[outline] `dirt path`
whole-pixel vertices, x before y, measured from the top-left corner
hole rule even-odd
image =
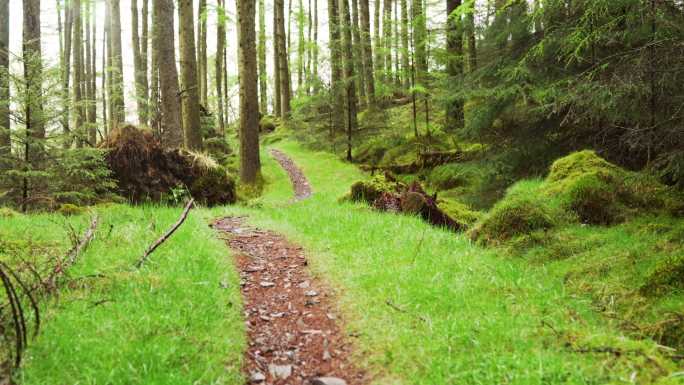
[[[247,227],[242,217],[221,219],[214,224],[215,229],[226,234],[228,244],[236,253],[236,263],[240,273],[249,345],[247,350],[245,370],[249,383],[258,384],[360,385],[364,383],[364,374],[350,365],[351,345],[347,342],[339,324],[331,292],[324,284],[310,275],[306,258],[301,247],[292,244],[276,233]],[[300,169],[282,152],[273,149],[273,155],[289,173],[296,193],[296,200],[303,200],[311,194],[309,185]]]
[[[299,167],[284,153],[276,149],[272,149],[271,154],[288,174],[293,185],[295,193],[294,201],[300,201],[309,198],[312,193],[309,182]]]

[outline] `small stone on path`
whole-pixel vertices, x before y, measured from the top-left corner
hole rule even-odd
[[[314,378],[311,383],[311,385],[347,385],[346,381],[340,378],[334,377],[317,377],[319,378]]]

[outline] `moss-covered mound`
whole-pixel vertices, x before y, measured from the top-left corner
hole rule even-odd
[[[404,187],[401,183],[397,182],[392,176],[386,174],[375,176],[369,180],[356,182],[351,187],[351,193],[350,197],[353,202],[365,202],[372,205],[383,193],[399,193]]]
[[[229,158],[233,153],[233,152],[228,143],[224,138],[215,137],[204,140],[204,146],[208,154],[220,164],[225,166],[228,162]]]
[[[57,212],[65,216],[74,216],[81,215],[86,212],[86,209],[82,207],[72,204],[61,204],[57,210]]]
[[[482,216],[482,212],[475,211],[463,203],[453,199],[439,199],[437,205],[446,214],[459,224],[462,229],[470,229]]]
[[[117,181],[119,191],[121,195],[136,203],[147,201],[165,201],[179,189],[186,189],[199,203],[209,205],[230,204],[235,202],[235,183],[232,177],[211,157],[205,154],[192,153],[181,149],[168,149],[163,147],[150,132],[131,126],[126,126],[114,130],[101,146],[108,150],[106,157],[108,165]]]
[[[592,151],[587,150],[569,155],[556,161],[552,166],[546,181],[545,191],[548,195],[559,198],[565,209],[575,213],[583,223],[606,225],[621,222],[636,215],[645,213],[676,210],[678,203],[673,191],[659,182],[656,178],[622,169],[608,162]]]
[[[504,198],[495,205],[481,220],[476,223],[470,233],[471,239],[491,244],[497,244],[517,236],[540,230],[547,230],[562,222],[564,215],[557,205],[549,202],[542,192],[543,183],[539,181],[523,181],[511,187]]]

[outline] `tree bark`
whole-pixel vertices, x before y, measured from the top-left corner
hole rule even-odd
[[[123,65],[121,33],[120,8],[120,4],[119,0],[108,0],[110,7],[111,31],[110,29],[111,39],[112,74],[112,107],[113,109],[112,114],[114,127],[125,122],[126,117],[123,78]]]
[[[266,33],[265,0],[258,0],[259,28],[258,45],[257,52],[258,50],[259,86],[260,110],[262,114],[268,114],[268,78],[266,58],[266,40],[267,38]]]
[[[183,143],[183,132],[181,122],[178,76],[175,57],[174,34],[174,7],[173,0],[154,0],[153,19],[153,49],[156,53],[158,66],[152,66],[153,70],[159,68],[161,111],[162,142],[166,147],[177,148],[181,147]]]
[[[383,50],[383,46],[381,34],[381,19],[380,17],[382,5],[382,0],[375,0],[374,9],[374,53],[375,57],[374,64],[374,72],[377,80],[382,82],[383,66],[384,60],[382,54]]]
[[[135,80],[136,98],[137,96],[138,121],[140,125],[145,125],[148,120],[147,106],[149,98],[147,80],[146,67],[143,63],[143,50],[142,45],[146,44],[145,40],[141,42],[139,35],[138,10],[137,0],[131,0],[131,18],[132,40],[134,62]]]
[[[314,11],[313,22],[313,39],[311,43],[312,55],[312,69],[311,76],[313,83],[313,90],[316,95],[319,90],[319,86],[320,82],[318,72],[318,54],[319,50],[318,43],[318,28],[319,24],[318,7],[318,0],[313,0],[313,7]]]
[[[70,90],[71,60],[72,30],[73,21],[72,14],[72,7],[60,1],[60,6],[64,8],[64,24],[60,36],[63,42],[60,60],[61,65],[62,105],[62,114],[61,123],[64,135],[64,147],[67,148],[71,146],[72,140],[70,131],[70,107],[71,109]]]
[[[105,20],[103,28],[102,49],[102,69],[101,86],[102,120],[102,125],[104,133],[104,137],[107,137],[109,133],[108,111],[107,102],[107,88],[106,84],[109,77],[107,73],[107,61],[106,59],[108,54],[107,43],[108,36],[107,38],[108,31],[106,19]]]
[[[260,170],[259,145],[259,132],[257,69],[255,26],[255,0],[237,0],[238,28],[238,47],[240,90],[240,178],[242,182],[249,184],[256,183]]]
[[[328,0],[328,15],[329,37],[329,44],[331,68],[331,98],[332,130],[341,130],[344,126],[344,107],[343,103],[344,99],[344,86],[342,80],[342,61],[340,31],[339,14],[339,10],[337,6],[337,0]]]
[[[199,0],[198,11],[198,25],[197,48],[197,62],[199,78],[198,83],[200,102],[205,108],[208,106],[208,66],[207,43],[207,14],[206,0]]]
[[[300,93],[302,91],[304,80],[304,67],[305,43],[304,24],[305,20],[304,11],[303,0],[298,0],[297,23],[298,34],[297,57],[297,93]]]
[[[278,32],[276,36],[278,46],[279,59],[279,63],[281,100],[281,117],[285,119],[289,117],[291,109],[291,91],[290,80],[289,59],[289,55],[286,43],[286,37],[284,19],[284,0],[275,0],[275,2],[277,17],[277,24]]]
[[[357,72],[356,80],[355,82],[357,89],[358,99],[362,105],[367,101],[365,79],[365,73],[363,65],[363,45],[361,40],[361,36],[359,22],[359,13],[358,0],[351,0],[352,22],[353,51],[354,59],[354,66]]]
[[[412,0],[413,40],[414,52],[414,62],[416,75],[415,75],[417,84],[424,86],[425,77],[427,73],[427,43],[426,17],[423,11],[422,4],[422,0]]]
[[[24,71],[24,78],[27,89],[26,114],[25,118],[27,131],[32,138],[45,139],[45,129],[43,111],[42,72],[41,33],[40,0],[24,0],[23,5],[23,49]]]
[[[407,0],[400,0],[401,14],[401,64],[403,76],[403,85],[405,89],[409,89],[411,85],[411,79],[410,75],[411,71],[409,60],[409,26],[408,9]]]
[[[466,21],[468,41],[468,67],[469,72],[471,73],[477,69],[477,51],[476,42],[475,27],[474,12],[469,12],[466,16]]]
[[[148,74],[149,68],[149,42],[150,44],[149,35],[149,0],[142,0],[142,33],[140,45],[141,59],[141,70],[144,77],[142,78],[145,97],[145,122],[141,124],[151,126],[151,117],[150,110],[151,106],[150,97],[150,86]]]
[[[81,0],[71,0],[73,20],[73,54],[73,114],[74,123],[73,127],[77,140],[77,145],[81,147],[86,139],[86,133],[84,129],[85,112],[84,103],[84,96],[82,92],[84,79],[84,71],[82,51],[82,18],[81,11],[82,9]]]
[[[225,135],[225,121],[223,93],[223,67],[225,64],[223,61],[224,57],[226,33],[225,28],[225,0],[217,0],[218,4],[217,13],[217,48],[215,58],[215,70],[217,99],[217,109],[220,135]]]
[[[353,54],[352,26],[351,22],[349,5],[348,0],[340,0],[342,21],[341,22],[344,26],[343,31],[344,36],[343,40],[345,60],[344,61],[346,94],[346,104],[345,109],[347,121],[346,120],[347,142],[347,153],[346,158],[350,163],[352,160],[352,136],[357,127],[357,104],[354,81],[355,73]]]
[[[392,4],[391,0],[383,0],[383,35],[382,39],[383,55],[383,80],[389,84],[392,80]]]
[[[193,0],[178,0],[180,46],[180,57],[181,81],[183,89],[181,93],[182,111],[182,117],[185,147],[192,150],[200,150],[202,146],[201,124],[200,117],[200,100],[199,89],[200,85],[197,78],[198,71],[196,59],[194,29]]]
[[[277,9],[275,1],[274,0],[273,19],[273,43],[274,55],[273,59],[274,65],[274,114],[279,117],[282,117],[282,100],[280,72],[280,47],[278,33],[279,35],[279,13]]]
[[[361,31],[360,35],[362,47],[362,59],[366,90],[366,94],[369,106],[375,106],[376,102],[375,97],[375,85],[373,63],[373,56],[371,40],[370,19],[369,4],[369,0],[360,0],[360,16]]]
[[[86,77],[84,87],[86,91],[86,102],[85,106],[88,136],[88,144],[94,147],[97,143],[96,101],[97,97],[95,93],[94,80],[96,76],[94,65],[94,54],[93,50],[94,46],[95,31],[92,28],[94,24],[94,3],[89,1],[86,5],[87,12],[86,17],[86,53],[84,66],[86,70]]]
[[[9,79],[8,72],[9,74],[9,0],[0,0],[0,157],[11,154],[10,118],[9,101],[10,96]],[[3,160],[0,158],[0,168],[2,168]]]
[[[450,84],[457,84],[461,83],[463,72],[463,21],[460,15],[455,14],[455,10],[461,5],[462,0],[446,0],[447,23],[446,27],[447,47],[447,73],[450,79]],[[464,119],[464,104],[460,97],[457,97],[453,100],[449,101],[446,112],[446,129],[452,129],[462,127]]]

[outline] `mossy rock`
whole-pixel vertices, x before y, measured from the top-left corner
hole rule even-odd
[[[398,192],[401,185],[397,182],[388,178],[383,175],[378,175],[366,181],[358,181],[351,186],[351,194],[350,199],[355,202],[364,202],[371,204],[382,195],[383,192]]]
[[[0,207],[0,218],[13,218],[21,214],[14,210],[8,207]]]
[[[86,209],[82,207],[72,204],[61,204],[57,210],[57,212],[65,216],[75,216],[84,214],[86,211]]]
[[[199,177],[195,179],[189,189],[192,197],[199,202],[208,206],[213,206],[223,204],[232,204],[236,202],[236,184],[234,180],[224,168],[219,166],[207,170]]]
[[[269,115],[267,115],[262,117],[259,124],[260,132],[265,133],[270,133],[276,131],[277,127],[277,125],[274,117]]]
[[[477,222],[470,232],[471,239],[485,243],[496,245],[517,236],[528,234],[534,231],[548,230],[565,221],[565,214],[554,202],[550,202],[541,192],[542,183],[535,181],[523,181],[511,187],[504,198],[495,205],[482,219]]]
[[[554,163],[546,180],[545,192],[551,196],[560,199],[565,209],[574,213],[584,223],[600,225],[608,225],[620,222],[640,214],[668,211],[675,213],[682,207],[681,200],[677,198],[672,190],[651,176],[640,173],[630,172],[608,162],[592,151],[582,151],[565,156]]]
[[[473,210],[465,204],[452,199],[440,199],[438,202],[438,206],[441,210],[455,221],[464,229],[469,229],[482,217],[481,213]]]

